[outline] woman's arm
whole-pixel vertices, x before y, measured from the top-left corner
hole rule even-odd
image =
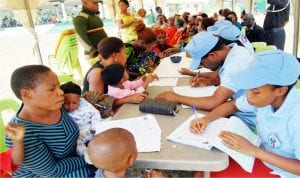
[[[89,83],[89,91],[98,91],[102,93],[104,93],[104,84],[101,77],[101,70],[100,68],[96,68],[89,72],[89,73],[87,77],[87,79]]]
[[[134,24],[135,22],[136,21],[132,21],[126,24],[123,23],[123,20],[118,20],[117,23],[120,29],[123,29],[128,27]]]
[[[190,124],[190,131],[194,133],[202,133],[205,129],[209,123],[217,119],[222,117],[226,117],[233,114],[234,112],[238,111],[237,106],[236,108],[235,99],[234,101],[230,101],[226,102],[215,108],[215,109],[208,113],[203,117],[196,120],[193,120]]]
[[[281,156],[265,150],[258,147],[254,145],[247,140],[243,137],[234,133],[226,131],[222,131],[220,135],[220,137],[223,141],[225,145],[239,152],[240,152],[251,155],[261,160],[269,163],[288,172],[298,175],[300,175],[300,161],[296,159],[292,159],[284,157]]]
[[[128,103],[137,104],[142,102],[147,96],[146,94],[140,93],[136,93],[134,94],[129,96],[123,97],[125,98],[115,100],[114,105],[117,106],[121,106],[123,104]]]

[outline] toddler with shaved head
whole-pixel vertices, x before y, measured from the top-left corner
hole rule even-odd
[[[136,143],[132,134],[128,131],[124,129],[120,128],[113,128],[96,135],[90,142],[88,146],[88,153],[90,161],[99,169],[96,173],[96,177],[133,177],[126,172],[127,168],[133,164],[137,157],[137,150]]]
[[[92,140],[89,143],[87,151],[89,159],[93,165],[99,168],[97,172],[95,177],[100,178],[124,177],[127,178],[133,177],[127,172],[128,167],[133,165],[133,164],[136,159],[138,154],[135,140],[133,135],[128,131],[124,129],[120,128],[112,128],[94,136]],[[157,171],[151,171],[147,177],[162,177],[161,173]]]

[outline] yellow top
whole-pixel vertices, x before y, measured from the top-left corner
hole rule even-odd
[[[137,33],[135,29],[136,25],[136,23],[133,23],[133,24],[125,28],[121,29],[122,39],[124,43],[127,43],[138,39]],[[124,14],[120,13],[118,14],[117,19],[117,20],[121,20],[123,23],[124,24],[128,24],[134,21],[135,19],[134,14],[128,12],[129,15]]]

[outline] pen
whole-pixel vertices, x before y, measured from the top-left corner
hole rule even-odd
[[[193,111],[193,112],[196,122],[197,127],[199,127],[199,123],[197,117],[196,106],[194,104],[192,109]]]

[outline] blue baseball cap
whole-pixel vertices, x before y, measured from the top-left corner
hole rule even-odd
[[[239,40],[239,35],[240,37],[241,31],[240,32],[239,28],[232,24],[233,23],[227,20],[218,20],[214,25],[207,28],[207,30],[211,32],[215,35],[217,35],[227,40],[234,41]]]
[[[198,34],[194,35],[190,41],[185,48],[185,51],[189,53],[191,55],[192,59],[192,61],[190,65],[190,68],[193,70],[197,69],[201,62],[202,57],[204,56],[210,51],[214,48],[217,43],[219,39],[219,38],[213,35],[212,33],[208,32],[199,32]]]
[[[295,83],[298,79],[300,72],[300,64],[296,58],[291,54],[284,52],[280,50],[269,50],[258,54],[247,69],[239,73],[232,77],[232,82],[237,84],[241,89],[250,89],[263,86],[268,84],[272,85],[287,86]]]

